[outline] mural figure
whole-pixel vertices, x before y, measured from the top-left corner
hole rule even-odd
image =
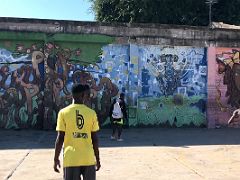
[[[8,80],[8,78],[10,74],[9,70],[10,72],[10,70],[8,66],[7,65],[3,65],[0,69],[0,77],[1,75],[0,88],[1,88],[5,90],[8,88],[6,84],[5,85],[7,78]]]
[[[179,59],[177,55],[168,54],[158,55],[158,58],[157,58],[153,56],[155,55],[151,54],[149,59],[147,59],[147,68],[151,69],[154,74],[155,72],[156,78],[157,82],[158,80],[160,91],[166,96],[173,95],[173,94],[177,88],[180,84],[181,74],[184,69],[184,68],[186,61],[185,59],[183,62],[178,62],[178,58]]]
[[[227,103],[233,108],[238,109],[240,108],[240,60],[239,56],[240,52],[239,50],[232,49],[232,52],[223,52],[219,54],[217,54],[216,59],[216,60],[218,67],[218,74],[223,75],[223,84],[227,86],[227,90],[225,94],[225,96],[229,98],[228,99]],[[217,85],[217,89],[218,93],[216,99],[218,104],[222,111],[226,111],[229,109],[221,103],[221,90],[220,90]],[[237,110],[233,112],[233,116],[230,118],[229,123],[235,118],[233,117],[237,117],[236,112],[238,112]]]
[[[0,85],[0,106],[1,110],[0,119],[0,126],[6,128],[23,128],[35,126],[36,122],[37,112],[37,105],[35,100],[37,99],[39,92],[39,83],[36,77],[36,71],[32,68],[31,63],[29,54],[32,52],[31,49],[26,48],[22,45],[17,45],[15,51],[12,53],[4,49],[0,49],[0,57],[1,61],[0,68],[0,74],[1,78]]]

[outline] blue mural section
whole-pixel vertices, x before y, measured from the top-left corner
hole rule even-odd
[[[128,107],[129,121],[129,125],[132,126],[137,126],[138,124],[137,110],[138,108],[138,95],[140,90],[139,83],[140,82],[139,75],[139,59],[138,46],[133,44],[130,44],[130,50],[129,48],[130,54],[129,75],[129,83],[128,102]]]
[[[109,45],[102,48],[103,51],[97,64],[102,73],[102,76],[106,77],[111,78],[112,83],[116,84],[118,87],[120,92],[128,93],[128,88],[129,70],[128,72],[129,66],[129,46],[127,45]],[[100,75],[98,79],[101,79]]]
[[[128,91],[129,71],[128,73],[129,65],[129,45],[108,45],[103,47],[99,58],[95,64],[82,65],[72,62],[70,70],[68,74],[67,88],[69,92],[73,83],[88,84],[91,88],[91,99],[87,104],[97,112],[98,116],[101,126],[109,125],[109,113],[111,104],[113,100],[118,94],[122,92],[128,95]],[[63,90],[60,96],[65,96]]]
[[[206,122],[206,109],[207,87],[207,65],[206,50],[205,48],[183,47],[173,47],[151,46],[138,46],[139,67],[139,71],[138,75],[140,79],[138,83],[139,90],[138,103],[138,124],[146,125],[173,126],[179,127],[184,126],[205,126]]]

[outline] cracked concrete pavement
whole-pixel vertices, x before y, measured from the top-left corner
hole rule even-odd
[[[150,180],[195,179],[207,179],[218,180],[216,179],[231,180],[240,179],[240,133],[239,129],[170,129],[148,128],[140,129],[124,129],[123,135],[124,141],[120,142],[109,140],[111,130],[105,128],[99,132],[100,146],[100,154],[102,167],[97,174],[97,180],[118,180],[122,179],[129,180],[137,180],[141,179]],[[55,173],[52,167],[53,163],[54,143],[56,136],[56,132],[52,131],[43,131],[23,130],[19,131],[7,130],[0,130],[0,179],[9,180],[53,180],[62,179],[62,173]]]

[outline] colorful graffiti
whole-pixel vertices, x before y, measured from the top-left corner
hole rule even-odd
[[[226,97],[228,97],[228,102],[231,106],[236,108],[240,108],[240,62],[239,55],[240,51],[238,50],[232,49],[232,52],[227,51],[227,52],[222,51],[221,53],[217,52],[216,60],[218,65],[218,72],[219,74],[223,74],[224,77],[222,78],[224,79],[223,84],[225,84],[227,87]],[[219,88],[218,91],[220,91]]]
[[[143,46],[137,46],[134,55],[139,57],[139,70],[138,75],[139,79],[138,84],[134,85],[138,87],[139,92],[138,103],[138,124],[141,124],[145,126],[153,125],[177,127],[190,126],[206,126],[206,106],[207,84],[207,66],[206,49],[202,48],[182,47]]]
[[[90,36],[86,35],[47,34],[39,33],[25,33],[1,32],[0,49],[0,128],[39,128],[50,129],[55,128],[56,116],[59,109],[71,103],[70,87],[73,80],[77,83],[76,78],[79,71],[75,68],[76,72],[72,71],[73,67],[83,67],[82,69],[80,68],[82,74],[88,74],[83,69],[88,65],[96,62],[103,46],[112,42],[114,39],[110,37],[98,35],[94,35]],[[102,87],[98,86],[99,90],[112,88],[111,94],[119,89],[115,86],[110,87],[111,81],[108,77],[101,79]],[[57,43],[53,41],[59,41]]]
[[[95,64],[91,64],[86,66],[82,66],[78,64],[71,64],[71,71],[70,69],[67,85],[71,86],[73,82],[78,82],[82,84],[88,84],[91,89],[91,98],[89,103],[87,104],[96,111],[101,125],[104,126],[108,125],[110,122],[108,119],[111,103],[113,98],[118,95],[119,91],[120,92],[128,93],[127,87],[128,81],[128,71],[129,57],[128,46],[122,45],[108,45],[102,47],[102,52],[99,57],[99,58]]]
[[[175,47],[131,44],[127,45],[111,44],[112,40],[102,42],[105,38],[95,36],[91,39],[81,35],[58,35],[29,34],[30,38],[25,33],[23,37],[29,40],[22,40],[17,37],[0,41],[0,128],[29,128],[54,129],[58,111],[72,102],[71,93],[71,88],[74,83],[88,84],[91,89],[91,98],[85,104],[96,110],[101,127],[109,126],[109,111],[112,100],[121,92],[125,92],[128,109],[129,120],[127,124],[131,126],[189,127],[207,127],[225,126],[236,110],[240,108],[240,62],[239,57],[240,49],[208,47],[208,55],[206,48],[184,47]],[[234,117],[230,126],[235,127],[240,127],[239,116]],[[96,43],[93,39],[97,39]]]
[[[210,82],[209,95],[215,97],[215,99],[209,98],[209,104],[211,104],[209,111],[209,116],[213,122],[212,121],[213,126],[227,126],[227,123],[230,118],[235,110],[240,108],[240,61],[239,57],[240,49],[224,48],[209,48],[209,57],[211,58],[211,62],[210,67],[216,70],[211,72],[209,79]],[[239,118],[236,118],[230,126],[237,127],[239,126]]]
[[[73,83],[89,84],[91,88],[91,99],[85,104],[96,110],[100,123],[105,125],[109,123],[108,116],[112,100],[118,93],[119,91],[127,93],[128,73],[129,55],[128,46],[120,45],[110,45],[101,47],[101,53],[94,63],[83,61],[81,57],[82,50],[79,46],[74,48],[63,47],[54,42],[49,42],[44,44],[32,44],[29,48],[23,44],[16,44],[16,48],[11,51],[4,49],[0,49],[0,106],[1,104],[0,125],[3,128],[23,128],[34,127],[38,128],[51,129],[55,127],[56,117],[59,110],[72,102],[70,91]]]
[[[43,93],[43,89],[41,86],[41,76],[36,76],[36,72],[31,64],[34,59],[31,59],[30,53],[31,53],[29,48],[25,53],[21,46],[17,45],[17,52],[13,53],[5,49],[0,49],[0,75],[1,79],[0,88],[0,105],[1,110],[0,119],[0,127],[9,128],[24,128],[30,126],[34,126],[38,123],[36,122],[41,119],[41,114],[37,113],[42,107]],[[21,50],[22,56],[18,56],[18,54]]]

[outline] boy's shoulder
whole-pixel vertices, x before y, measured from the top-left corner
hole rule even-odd
[[[88,113],[96,114],[96,111],[93,109],[87,106],[85,106],[86,110],[90,112]]]
[[[71,104],[63,108],[59,111],[59,113],[64,112],[62,113],[67,112],[72,112],[70,111],[74,109],[77,107],[73,104]],[[89,114],[96,114],[96,111],[85,105],[81,106],[81,108],[83,108],[86,113]]]
[[[60,109],[59,113],[65,112],[66,111],[70,108],[71,104],[67,106],[61,109]]]

